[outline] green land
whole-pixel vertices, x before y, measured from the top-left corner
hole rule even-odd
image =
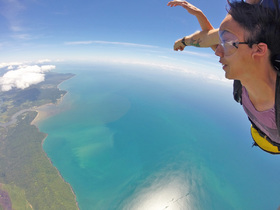
[[[66,93],[66,91],[60,90],[57,86],[62,82],[74,76],[73,74],[64,74],[51,72],[46,74],[45,81],[25,89],[15,89],[5,92],[0,92],[0,209],[47,209],[64,210],[78,209],[75,195],[72,190],[70,185],[64,181],[55,167],[53,166],[43,150],[42,143],[47,135],[39,131],[37,127],[31,123],[35,118],[38,113],[34,110],[40,106],[51,103],[57,103]]]

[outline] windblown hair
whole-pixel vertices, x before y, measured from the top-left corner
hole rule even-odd
[[[280,61],[280,56],[280,26],[279,7],[278,0],[273,0],[274,4],[274,9],[268,8],[258,4],[249,4],[244,2],[244,0],[240,1],[236,1],[230,2],[227,0],[230,7],[228,12],[237,23],[247,32],[247,36],[245,37],[245,41],[249,42],[249,47],[252,47],[253,44],[266,43],[270,52],[270,59],[273,66],[280,70],[280,62],[275,64],[276,59]]]

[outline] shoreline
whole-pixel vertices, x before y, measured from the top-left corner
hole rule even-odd
[[[73,188],[70,183],[65,180],[58,169],[56,169],[58,168],[54,166],[51,160],[48,156],[44,149],[43,148],[43,144],[46,139],[48,136],[48,134],[46,134],[46,135],[42,141],[41,143],[42,149],[43,150],[46,157],[49,161],[51,165],[55,168],[59,176],[63,181],[65,183],[69,186],[71,191],[74,196],[76,204],[78,210],[80,209],[77,201],[77,197],[75,192],[74,192]],[[35,125],[35,126],[39,132],[40,132],[39,128]]]
[[[36,111],[37,113],[36,117],[34,118],[30,124],[30,125],[34,125],[38,131],[39,132],[41,132],[39,128],[39,123],[63,111],[65,109],[61,109],[57,106],[63,101],[63,99],[68,92],[67,92],[59,99],[58,99],[56,103],[50,103],[42,105],[33,109],[33,111]],[[46,157],[49,161],[51,165],[55,168],[60,178],[70,187],[71,191],[74,196],[76,203],[77,208],[80,209],[77,201],[77,197],[70,183],[65,180],[58,169],[53,164],[51,160],[48,156],[44,149],[43,150],[43,145],[49,134],[45,133],[46,136],[42,139],[41,143],[41,147]]]
[[[60,103],[62,102],[64,97],[66,96],[68,92],[67,92],[59,99],[58,99],[56,103],[50,103],[42,105],[38,107],[33,108],[33,111],[36,111],[37,113],[36,117],[33,120],[33,121],[29,124],[34,125],[37,127],[39,126],[39,123],[53,116],[54,116],[63,111],[67,109],[61,109],[63,108],[59,107]]]
[[[55,105],[51,103],[48,103],[50,104],[46,104],[35,108],[32,110],[38,113],[37,114],[35,118],[34,118],[30,124],[33,125],[35,125],[38,129],[39,122],[40,122],[47,119],[48,118],[52,116],[48,116],[48,112],[44,109],[46,109],[50,107]]]
[[[41,105],[42,106],[34,107],[33,106],[32,111],[36,111],[37,113],[36,117],[33,120],[30,124],[35,126],[38,127],[40,122],[45,120],[51,117],[56,115],[61,112],[65,110],[67,110],[67,108],[62,108],[58,106],[63,102],[64,98],[68,93],[68,91],[66,91],[66,93],[59,98],[57,99],[55,103],[49,103]],[[57,87],[62,83],[62,82],[56,86],[59,90],[62,90]]]

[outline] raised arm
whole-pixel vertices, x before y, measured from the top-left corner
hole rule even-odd
[[[186,1],[174,0],[167,3],[168,6],[173,7],[177,6],[181,6],[187,10],[190,14],[195,15],[201,27],[202,31],[199,31],[187,36],[177,40],[174,45],[174,50],[178,51],[179,50],[184,50],[185,46],[205,47],[210,47],[215,51],[216,48],[219,43],[219,40],[218,29],[214,29],[213,27],[207,18],[201,10]],[[246,0],[247,3],[252,4],[256,4],[260,2],[260,0]]]
[[[217,44],[219,44],[219,42],[218,29],[214,29],[213,27],[207,18],[201,10],[186,1],[181,1],[175,0],[167,3],[168,6],[173,7],[177,6],[181,6],[187,10],[188,12],[196,17],[201,27],[202,31],[192,34],[176,41],[174,45],[174,50],[178,51],[179,50],[184,50],[185,46],[207,47],[211,47],[214,51],[216,48]]]

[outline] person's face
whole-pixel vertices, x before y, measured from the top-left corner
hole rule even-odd
[[[223,66],[225,73],[225,77],[229,79],[236,79],[240,80],[248,73],[249,73],[248,69],[250,61],[251,55],[251,49],[244,40],[245,34],[245,30],[233,19],[231,15],[227,15],[225,19],[221,23],[219,31],[220,39],[220,43],[216,49],[215,54],[220,57],[220,62]]]

